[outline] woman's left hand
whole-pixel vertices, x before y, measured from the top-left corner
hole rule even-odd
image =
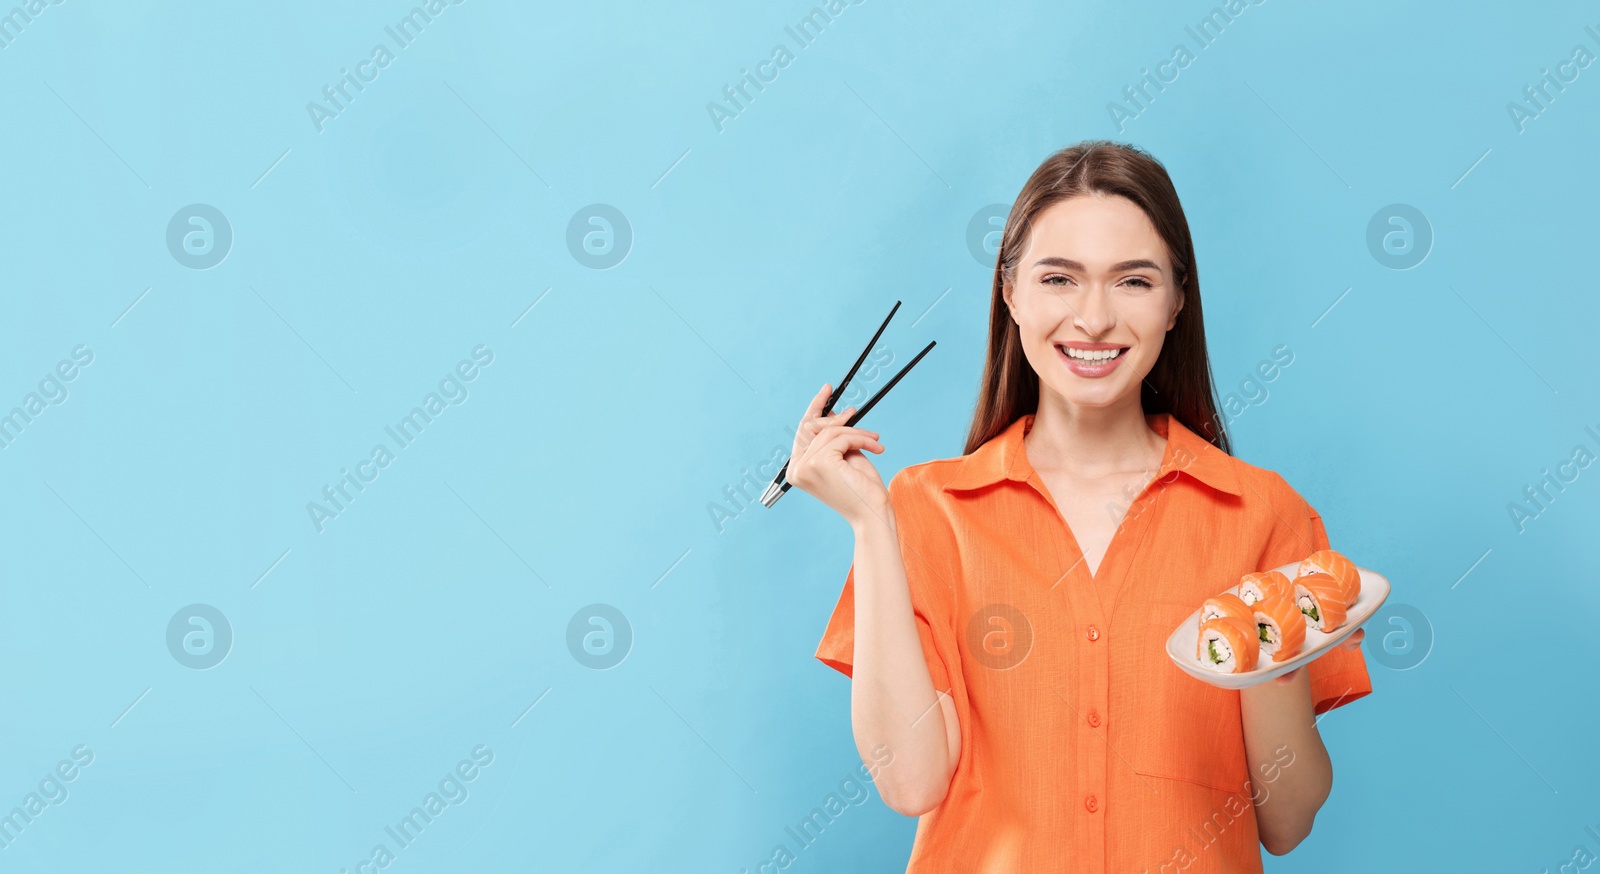
[[[1337,645],[1339,648],[1352,649],[1358,649],[1364,637],[1364,629],[1357,629],[1356,631]],[[1304,666],[1274,678],[1273,682],[1280,684],[1286,684],[1294,680]]]

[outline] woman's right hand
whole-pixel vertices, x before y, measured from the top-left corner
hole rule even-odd
[[[853,406],[829,416],[822,416],[821,412],[833,388],[826,383],[808,406],[797,431],[786,476],[787,482],[815,497],[844,517],[852,526],[882,518],[889,512],[889,498],[883,481],[863,450],[881,454],[884,450],[876,432],[844,424],[855,411]]]

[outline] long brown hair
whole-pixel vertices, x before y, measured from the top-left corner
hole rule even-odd
[[[1049,206],[1071,197],[1089,194],[1117,195],[1129,199],[1144,211],[1166,244],[1184,304],[1140,393],[1144,414],[1167,413],[1197,434],[1231,455],[1231,446],[1218,413],[1204,335],[1199,283],[1190,231],[1173,184],[1161,162],[1137,147],[1106,140],[1091,140],[1066,147],[1049,156],[1028,179],[1013,204],[1006,220],[993,277],[988,349],[983,377],[965,452],[969,454],[1025,414],[1038,412],[1039,379],[1024,355],[1018,326],[1011,318],[1002,292],[1013,280],[1034,219]]]

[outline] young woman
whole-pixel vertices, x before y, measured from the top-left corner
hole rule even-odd
[[[842,425],[855,408],[820,417],[830,385],[813,397],[797,434],[787,479],[843,515],[855,532],[854,560],[816,656],[852,678],[851,725],[862,758],[882,763],[874,782],[890,808],[920,817],[908,872],[1260,872],[1261,850],[1285,854],[1306,837],[1333,784],[1330,760],[1316,727],[1315,716],[1371,692],[1357,630],[1344,644],[1274,682],[1232,692],[1200,682],[1168,663],[1164,640],[1186,615],[1247,572],[1287,565],[1329,545],[1320,515],[1279,475],[1234,458],[1214,401],[1192,240],[1175,188],[1161,163],[1134,147],[1096,140],[1051,155],[1023,186],[1006,222],[993,280],[987,364],[964,456],[907,466],[885,486],[864,452],[883,452],[878,432]]]

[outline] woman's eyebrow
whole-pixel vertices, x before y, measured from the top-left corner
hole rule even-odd
[[[1035,262],[1035,267],[1046,266],[1052,266],[1082,272],[1088,272],[1083,264],[1074,260],[1053,256],[1047,256]],[[1134,259],[1122,261],[1112,265],[1108,272],[1118,272],[1135,269],[1150,269],[1160,273],[1161,269],[1156,263],[1147,259]]]

